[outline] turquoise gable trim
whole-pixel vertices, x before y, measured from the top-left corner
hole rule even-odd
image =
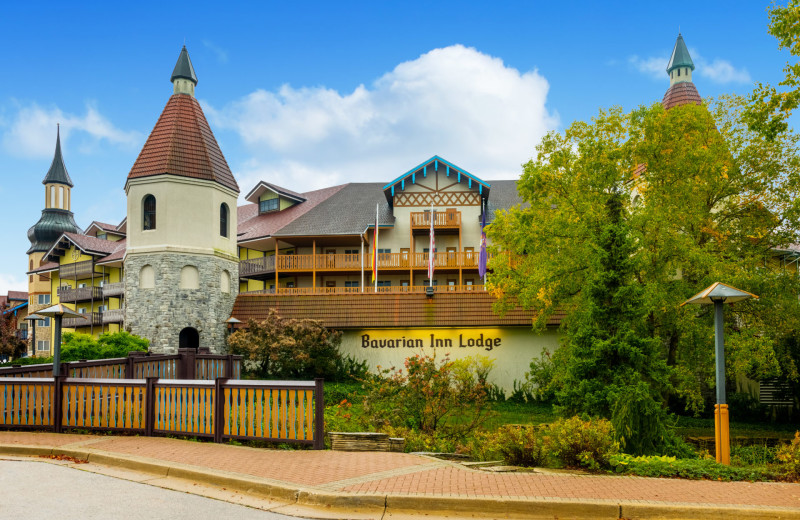
[[[450,176],[450,168],[454,169],[457,173],[458,182],[460,182],[462,174],[468,179],[470,189],[473,181],[479,185],[479,189],[482,195],[483,188],[491,188],[490,184],[480,179],[474,175],[442,158],[437,155],[421,163],[385,185],[382,189],[386,191],[391,189],[392,197],[394,194],[394,186],[400,184],[402,189],[404,189],[405,178],[412,177],[412,183],[415,182],[415,178],[416,172],[422,169],[425,177],[427,176],[427,167],[432,161],[434,164],[434,169],[438,172],[439,161],[447,167],[447,176]]]

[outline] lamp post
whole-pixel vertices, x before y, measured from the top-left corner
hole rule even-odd
[[[232,333],[236,324],[241,323],[241,321],[234,317],[230,317],[226,322],[228,325],[228,335],[229,337]]]
[[[34,357],[36,353],[36,321],[44,319],[44,317],[37,314],[33,313],[24,318],[25,320],[29,321],[29,328],[31,332],[31,339],[30,339],[32,347],[31,350],[31,357]]]
[[[53,376],[56,377],[60,375],[60,361],[61,331],[62,319],[64,316],[71,317],[77,317],[84,318],[85,316],[70,309],[62,304],[58,304],[47,308],[39,310],[36,313],[41,316],[48,317],[52,317],[54,320],[53,372]]]
[[[715,350],[716,382],[715,429],[716,457],[717,462],[728,465],[730,461],[730,443],[728,406],[726,402],[725,377],[724,339],[723,316],[723,305],[758,297],[751,293],[740,290],[720,282],[716,282],[680,305],[682,306],[688,304],[713,304],[715,313]]]

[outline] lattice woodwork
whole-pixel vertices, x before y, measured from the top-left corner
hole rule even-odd
[[[399,193],[394,196],[394,207],[428,207],[432,205],[441,206],[480,206],[480,195],[473,191],[451,192],[439,192],[430,193],[410,192],[405,192]]]

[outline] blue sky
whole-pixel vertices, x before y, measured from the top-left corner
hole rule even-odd
[[[702,96],[750,92],[755,81],[777,83],[788,56],[767,33],[766,1],[687,2],[674,0],[666,2],[347,2],[255,2],[251,4],[118,2],[5,5],[0,20],[0,48],[4,49],[0,87],[0,192],[6,223],[0,230],[0,292],[26,289],[26,230],[38,220],[44,201],[42,181],[53,156],[56,122],[61,122],[64,159],[75,186],[72,205],[78,224],[84,227],[94,220],[118,223],[125,215],[124,183],[127,174],[172,91],[169,76],[185,40],[199,79],[196,94],[243,192],[261,178],[299,192],[349,181],[387,181],[435,153],[484,178],[516,178],[544,132],[562,129],[572,121],[589,119],[601,108],[619,105],[627,109],[660,101],[669,83],[664,69],[680,27],[696,65],[694,81]]]

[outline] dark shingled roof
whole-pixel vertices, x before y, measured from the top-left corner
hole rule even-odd
[[[64,233],[64,237],[68,238],[73,243],[86,253],[99,254],[107,255],[112,253],[119,247],[119,242],[116,242],[76,233]]]
[[[237,298],[231,315],[243,322],[240,326],[246,326],[248,319],[264,320],[270,309],[275,309],[281,317],[298,319],[307,318],[321,321],[325,327],[340,329],[354,329],[376,327],[454,327],[477,326],[532,326],[533,313],[518,308],[508,312],[501,318],[490,309],[495,298],[488,292],[476,291],[465,293],[437,292],[434,298],[427,298],[424,293],[397,294],[383,293],[372,293],[305,295],[298,295],[290,298],[266,294],[240,294]],[[548,321],[547,325],[560,325],[564,313],[555,313]]]
[[[695,67],[682,37],[679,33],[670,60],[667,67],[667,73],[676,68],[683,67],[689,67],[694,71]]]
[[[179,57],[172,74],[170,81],[174,82],[175,79],[180,78],[188,79],[197,86],[198,80],[194,70],[185,45],[184,45],[180,53]]]
[[[283,188],[274,184],[263,181],[260,181],[248,194],[246,198],[250,198],[260,187],[264,186],[276,193],[290,198],[299,199],[303,201],[307,199],[301,194],[285,188]]]
[[[7,297],[8,295],[8,300],[18,300],[27,301],[28,299],[28,293],[23,291],[9,291]]]
[[[342,186],[342,189],[318,204],[314,208],[298,218],[293,220],[274,234],[276,236],[331,235],[357,235],[363,233],[369,226],[374,226],[376,214],[376,203],[379,208],[379,219],[380,225],[394,225],[394,219],[380,183],[351,183]]]
[[[63,184],[73,188],[73,184],[65,166],[62,155],[60,141],[60,126],[57,131],[57,139],[54,157],[50,167],[42,183],[44,184],[55,183]]]
[[[668,110],[676,106],[692,103],[699,105],[702,104],[702,100],[695,86],[692,82],[680,82],[672,85],[666,92],[662,101],[663,107]]]
[[[239,193],[239,187],[223,155],[198,102],[194,97],[186,94],[174,94],[169,100],[128,175],[128,179],[167,174],[214,181]]]
[[[111,254],[105,257],[99,259],[96,263],[98,264],[106,264],[116,262],[124,259],[125,254],[126,250],[126,239],[122,239],[118,241],[112,243],[116,246]]]
[[[517,180],[493,180],[491,191],[488,201],[488,211],[486,220],[487,224],[494,220],[494,214],[496,210],[501,209],[506,210],[514,206],[523,202],[517,190]]]

